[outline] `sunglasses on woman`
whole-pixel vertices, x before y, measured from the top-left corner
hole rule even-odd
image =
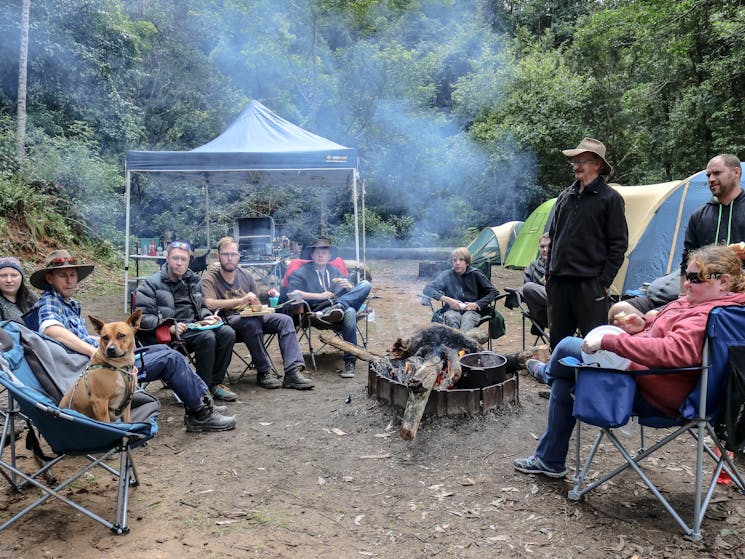
[[[687,272],[685,276],[685,280],[693,284],[698,284],[711,279],[720,279],[723,274],[721,273],[708,273],[702,274],[699,272]]]

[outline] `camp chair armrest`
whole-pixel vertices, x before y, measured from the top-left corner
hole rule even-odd
[[[676,374],[683,372],[690,372],[699,371],[705,368],[704,366],[696,366],[692,367],[687,367],[656,369],[636,370],[602,369],[609,372],[616,372],[633,376]],[[584,369],[595,370],[601,368],[593,364],[585,364],[573,357],[566,357],[559,360],[559,363],[565,366],[575,368],[579,372]]]

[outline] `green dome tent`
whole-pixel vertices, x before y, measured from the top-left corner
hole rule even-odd
[[[472,266],[477,268],[490,278],[491,266],[501,264],[504,262],[523,224],[523,221],[511,221],[495,227],[485,227],[479,234],[467,247],[472,257]]]
[[[533,260],[537,258],[539,240],[542,234],[547,231],[550,219],[556,199],[554,198],[544,202],[535,209],[529,216],[524,223],[517,236],[503,265],[509,268],[516,268],[521,269],[527,267]]]

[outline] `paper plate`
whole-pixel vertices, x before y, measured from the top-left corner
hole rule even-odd
[[[197,323],[192,323],[188,324],[187,329],[194,330],[210,330],[220,328],[223,324],[223,322],[219,322],[212,324],[208,325],[204,325]]]
[[[594,364],[601,368],[624,370],[630,365],[631,361],[612,352],[605,350],[600,350],[594,353],[590,354],[581,351],[583,364]],[[584,339],[592,341],[606,335],[617,335],[626,331],[614,325],[602,325],[590,331]]]

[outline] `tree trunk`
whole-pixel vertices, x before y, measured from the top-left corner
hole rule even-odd
[[[32,0],[22,0],[21,34],[20,43],[18,89],[17,116],[16,151],[17,159],[20,164],[25,158],[26,112],[27,71],[28,53],[29,23],[30,4]]]

